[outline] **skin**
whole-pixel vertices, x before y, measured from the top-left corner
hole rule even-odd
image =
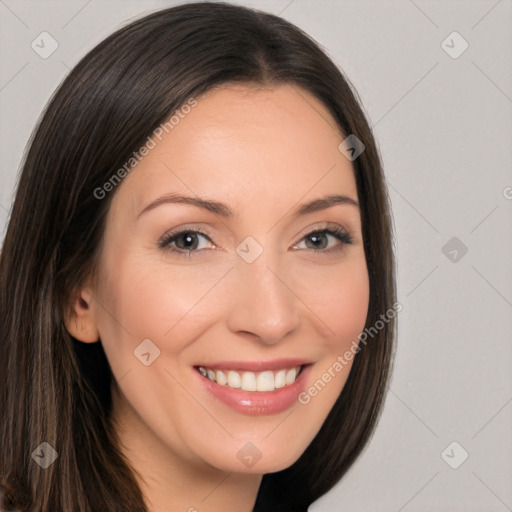
[[[306,405],[298,403],[278,414],[251,416],[234,411],[198,386],[194,365],[224,360],[252,360],[301,357],[313,362],[306,388],[312,385],[346,351],[364,328],[369,300],[369,285],[358,206],[342,204],[294,218],[291,212],[303,203],[330,194],[342,194],[358,200],[352,165],[337,148],[344,137],[321,102],[305,91],[289,85],[266,88],[232,84],[214,90],[199,98],[197,106],[176,125],[119,185],[108,215],[98,280],[85,282],[67,324],[68,331],[82,342],[102,342],[115,379],[113,386],[113,421],[122,443],[122,451],[136,470],[152,512],[187,511],[251,512],[263,474],[284,469],[296,461],[318,432],[346,382],[352,361]],[[229,220],[191,205],[165,203],[137,216],[151,202],[169,192],[221,201],[236,212]],[[169,247],[158,248],[158,241],[173,228],[206,231],[210,240],[198,234],[196,253],[189,256],[172,252]],[[318,250],[307,235],[327,222],[343,227],[354,242],[347,246],[331,235],[324,235]],[[134,351],[144,338],[153,340],[161,355],[148,367],[134,357]],[[263,247],[263,253],[248,265],[235,251],[238,245],[250,235]],[[253,467],[246,467],[236,455],[247,442],[252,442],[263,456]],[[184,247],[182,238],[172,247]],[[331,254],[322,253],[325,247],[334,249]]]

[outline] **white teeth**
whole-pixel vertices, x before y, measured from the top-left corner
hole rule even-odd
[[[232,370],[226,371],[209,369],[201,366],[197,368],[203,376],[213,381],[222,386],[226,386],[237,389],[248,391],[268,392],[285,387],[294,383],[300,371],[300,366],[290,369],[279,370],[274,372],[269,370],[255,373],[250,371],[239,372]]]
[[[276,373],[275,378],[275,388],[278,389],[284,387],[286,384],[285,376],[286,374],[286,370],[281,370]]]
[[[264,371],[258,375],[256,381],[256,385],[257,391],[263,392],[266,391],[272,391],[275,389],[274,380],[274,375],[272,371]]]
[[[247,391],[257,391],[256,378],[255,373],[247,371],[242,374],[241,385],[241,389]]]
[[[216,373],[216,382],[220,385],[226,385],[227,383],[227,378],[223,371],[219,370]]]
[[[288,385],[292,384],[295,380],[297,373],[295,368],[294,368],[287,371],[285,379],[286,385]]]
[[[229,387],[236,388],[240,388],[241,384],[241,379],[239,373],[238,373],[234,371],[229,371],[228,374],[227,383]]]

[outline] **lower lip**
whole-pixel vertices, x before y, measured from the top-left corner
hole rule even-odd
[[[290,408],[293,404],[297,402],[298,396],[304,389],[311,370],[311,364],[304,366],[300,374],[293,384],[284,387],[270,392],[250,392],[239,389],[230,388],[226,385],[220,385],[204,376],[194,369],[201,383],[209,393],[236,411],[243,414],[250,415],[264,415],[277,414]]]

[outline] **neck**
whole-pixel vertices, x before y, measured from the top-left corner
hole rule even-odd
[[[121,451],[135,471],[135,475],[147,502],[149,512],[201,512],[206,509],[210,512],[252,512],[263,475],[226,472],[212,466],[203,461],[180,458],[172,448],[164,444],[147,426],[114,386],[112,390],[113,407],[112,412],[112,423],[120,444]]]

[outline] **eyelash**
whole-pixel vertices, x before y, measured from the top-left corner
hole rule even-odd
[[[204,236],[213,244],[209,236],[205,233],[199,230],[187,229],[182,229],[182,230],[165,234],[158,243],[158,247],[162,249],[166,249],[181,256],[188,257],[192,257],[192,253],[197,253],[202,250],[189,250],[173,248],[170,244],[176,241],[176,239],[185,234],[195,234]],[[341,242],[341,245],[348,245],[353,243],[352,237],[343,229],[340,227],[335,226],[330,228],[315,229],[304,236],[299,242],[300,243],[305,239],[314,235],[324,234],[333,236]],[[329,249],[322,249],[318,250],[314,249],[305,249],[321,255],[324,255],[333,253],[341,249],[340,245]]]

